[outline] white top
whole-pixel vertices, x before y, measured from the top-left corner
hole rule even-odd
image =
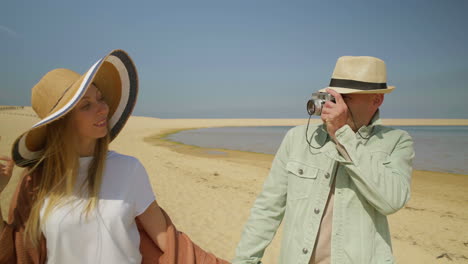
[[[135,221],[135,217],[143,213],[146,209],[155,199],[147,174],[143,166],[136,158],[108,151],[107,160],[102,182],[98,207],[87,216],[82,212],[87,200],[79,197],[78,192],[72,197],[70,202],[63,206],[54,209],[49,215],[46,222],[42,224],[41,229],[46,239],[47,249],[47,263],[60,263],[75,264],[91,263],[95,264],[104,263],[141,263],[141,255],[139,251],[140,238]],[[80,167],[77,179],[77,186],[80,186],[86,175],[88,167],[92,157],[82,157],[80,161]],[[48,200],[47,199],[41,211],[42,220]]]

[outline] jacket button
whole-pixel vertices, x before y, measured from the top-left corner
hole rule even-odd
[[[303,248],[303,250],[302,250],[304,254],[307,254],[308,253],[308,249],[307,248]]]
[[[320,209],[316,208],[314,210],[315,215],[316,213],[317,215],[320,211]]]
[[[301,176],[303,174],[303,170],[301,169],[299,169],[298,172]]]
[[[326,179],[330,178],[330,174],[328,173],[326,173],[325,176]]]

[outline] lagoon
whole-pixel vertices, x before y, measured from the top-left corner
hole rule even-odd
[[[395,126],[393,127],[405,130],[413,137],[416,155],[414,162],[414,168],[418,170],[425,170],[463,174],[468,175],[468,126]],[[207,148],[216,148],[246,151],[270,154],[275,154],[286,132],[293,127],[285,126],[272,126],[270,127],[231,127],[209,128],[198,129],[182,131],[178,133],[168,136],[169,140],[175,141],[190,145],[194,145]]]

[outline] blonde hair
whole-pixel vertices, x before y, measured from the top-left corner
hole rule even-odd
[[[33,200],[33,204],[25,228],[25,239],[29,239],[32,244],[36,246],[40,240],[41,234],[41,223],[45,221],[55,207],[63,206],[68,201],[75,189],[74,190],[79,167],[78,140],[74,133],[74,127],[70,120],[70,113],[62,118],[48,125],[47,129],[44,155],[34,166],[27,169],[27,173],[39,178],[38,190]],[[105,137],[97,139],[92,160],[89,166],[87,176],[79,190],[87,198],[83,213],[87,215],[97,206],[99,198],[99,193],[101,185],[109,142],[108,132]],[[48,199],[43,218],[40,217],[40,212],[45,202],[46,198]]]

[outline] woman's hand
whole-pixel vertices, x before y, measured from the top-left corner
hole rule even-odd
[[[13,160],[9,157],[0,155],[0,179],[4,180],[6,177],[6,181],[7,181],[11,178],[14,165],[14,164]]]

